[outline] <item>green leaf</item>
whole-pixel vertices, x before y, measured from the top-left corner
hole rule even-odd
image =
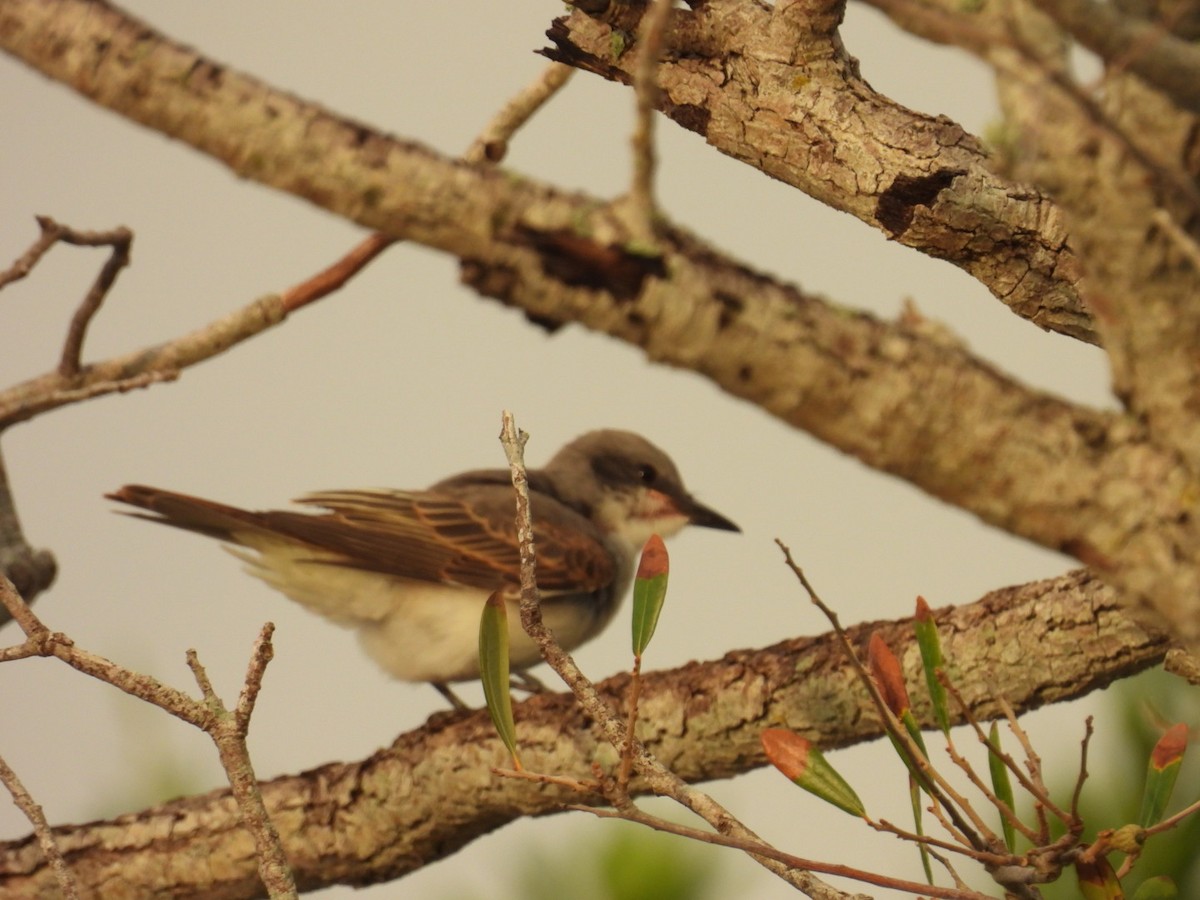
[[[497,591],[488,598],[481,616],[479,639],[479,665],[487,708],[496,730],[512,756],[515,769],[521,769],[516,747],[515,721],[513,716],[510,687],[509,641],[507,617],[507,605],[501,592]]]
[[[940,727],[944,733],[949,733],[950,721],[946,689],[938,679],[937,671],[944,668],[944,660],[940,643],[940,637],[929,606],[923,597],[918,596],[916,603],[916,611],[914,627],[921,655],[927,688],[929,692],[932,707]]]
[[[1186,724],[1178,723],[1167,730],[1155,745],[1148,762],[1147,773],[1139,822],[1144,827],[1150,827],[1162,819],[1168,805],[1177,778],[1188,739],[1188,729]]]
[[[633,595],[632,643],[634,656],[640,658],[653,636],[665,599],[669,570],[669,560],[663,539],[656,534],[651,536],[644,546],[635,579]]]
[[[889,732],[888,737],[897,755],[908,770],[910,777],[914,779],[919,787],[930,794],[930,788],[929,779],[923,771],[917,761],[912,758],[907,748],[896,736]],[[900,722],[922,755],[928,761],[928,755],[919,725],[910,708],[900,718]]]
[[[786,729],[767,729],[761,735],[760,739],[768,760],[794,783],[840,809],[856,816],[865,816],[865,808],[856,793],[831,765],[812,742]]]
[[[923,808],[921,800],[921,789],[917,781],[910,772],[909,777],[909,790],[914,822],[914,830],[917,835],[924,836],[923,823]],[[918,848],[927,883],[934,884],[933,878],[931,860],[928,846],[924,843],[919,843]]]
[[[1169,876],[1161,875],[1146,879],[1141,883],[1133,896],[1133,900],[1171,900],[1178,897],[1178,889],[1174,881]]]
[[[1000,755],[1001,751],[999,728],[997,722],[992,722],[988,738],[988,763],[993,791],[997,798],[1006,804],[1010,810],[1015,810],[1014,798],[1009,771]],[[1015,828],[1007,817],[1001,814],[1001,823],[1006,845],[1010,852],[1015,852]]]

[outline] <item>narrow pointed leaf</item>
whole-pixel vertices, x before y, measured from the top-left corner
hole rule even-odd
[[[888,736],[894,750],[909,772],[911,778],[915,779],[918,785],[928,793],[930,789],[928,778],[915,760],[913,760],[906,746],[894,735],[889,732]],[[900,722],[923,756],[928,760],[928,756],[920,728],[911,710],[906,710],[900,718]]]
[[[909,709],[910,705],[900,663],[878,632],[872,632],[868,645],[868,664],[872,675],[883,697],[885,704],[898,719]]]
[[[662,538],[655,534],[650,537],[643,549],[634,583],[633,602],[632,643],[634,656],[640,658],[653,636],[665,599],[669,570],[669,559]]]
[[[923,823],[923,807],[921,801],[921,789],[917,781],[910,772],[909,779],[909,790],[914,822],[914,831],[917,835],[924,836]],[[928,846],[924,843],[918,843],[919,852],[927,883],[934,884],[933,878],[931,860]]]
[[[920,750],[923,755],[928,759],[928,754],[920,726],[911,709],[907,709],[900,718],[901,723],[904,725],[910,737]]]
[[[1141,883],[1133,896],[1133,900],[1173,900],[1178,897],[1178,888],[1172,879],[1167,876],[1156,876],[1147,879]]]
[[[1177,778],[1188,739],[1188,726],[1183,723],[1178,723],[1167,730],[1155,745],[1149,760],[1139,822],[1144,827],[1150,827],[1162,819],[1168,805]]]
[[[1076,862],[1075,867],[1081,896],[1086,900],[1124,900],[1125,896],[1113,870],[1106,858],[1100,857],[1094,860],[1080,860]]]
[[[992,722],[988,738],[988,764],[993,792],[999,800],[1015,811],[1014,797],[1008,769],[1000,755],[1000,737],[998,723]],[[1006,845],[1010,852],[1015,852],[1015,828],[1007,817],[1001,814],[1001,823]]]
[[[915,632],[922,659],[925,678],[935,716],[942,731],[947,734],[951,725],[946,690],[937,677],[938,670],[944,668],[944,662],[939,635],[931,610],[923,597],[918,596],[916,603],[916,613],[914,623]]]
[[[832,766],[812,742],[786,729],[766,729],[761,736],[761,741],[768,760],[795,784],[842,810],[860,817],[865,815],[865,808],[856,793]]]
[[[479,665],[487,708],[496,730],[512,756],[515,768],[521,769],[516,747],[515,721],[513,716],[510,686],[509,641],[506,604],[501,592],[495,592],[487,600],[481,617],[479,637]]]

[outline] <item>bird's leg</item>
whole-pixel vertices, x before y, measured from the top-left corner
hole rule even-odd
[[[531,694],[545,692],[549,690],[545,684],[536,677],[523,670],[514,670],[511,674],[511,687],[516,689],[525,691]]]
[[[449,702],[456,711],[469,711],[472,709],[468,705],[457,696],[447,683],[441,682],[430,682],[433,687]]]

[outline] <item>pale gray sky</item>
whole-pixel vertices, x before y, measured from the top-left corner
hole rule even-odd
[[[44,416],[4,435],[3,450],[28,537],[58,554],[60,577],[37,611],[84,646],[184,688],[192,686],[183,651],[195,647],[220,690],[233,695],[261,622],[276,621],[276,653],[254,721],[251,746],[259,776],[269,777],[368,754],[424,720],[442,702],[431,688],[392,683],[359,653],[355,640],[248,578],[213,542],[117,517],[101,494],[129,481],[145,482],[247,506],[271,506],[313,489],[374,486],[419,487],[462,468],[504,465],[496,437],[503,407],[532,435],[528,457],[536,465],[572,436],[602,425],[639,430],[672,454],[695,494],[742,525],[744,535],[691,531],[672,541],[672,591],[647,663],[662,668],[825,629],[783,565],[771,539],[783,538],[845,621],[908,615],[918,592],[935,605],[969,602],[988,589],[1061,573],[1069,561],[1023,544],[814,442],[690,374],[652,366],[630,347],[571,326],[549,337],[514,312],[459,288],[455,260],[401,244],[342,292],[300,313],[283,327],[152,390],[111,397]],[[82,228],[132,227],[135,258],[90,332],[88,359],[122,352],[180,334],[321,269],[361,237],[359,229],[294,199],[243,181],[191,150],[95,108],[8,59],[0,58],[6,140],[0,142],[0,259],[12,259],[33,239],[38,212]],[[334,3],[141,0],[123,5],[210,57],[390,132],[456,154],[495,110],[545,64],[533,53],[561,3]],[[709,149],[700,138],[660,119],[660,196],[666,213],[754,266],[878,315],[895,316],[906,296],[1015,376],[1084,402],[1108,404],[1107,372],[1100,352],[1042,332],[1011,315],[965,274],[885,240],[881,234]],[[185,772],[194,790],[222,784],[214,753],[203,736],[49,660],[2,666],[0,751],[57,823],[89,820],[162,799],[156,770]],[[629,91],[582,73],[518,138],[506,165],[559,185],[609,197],[625,189],[633,98]],[[965,55],[909,40],[871,12],[853,5],[843,34],[871,84],[916,109],[949,115],[978,133],[995,112],[989,77]],[[753,827],[795,853],[838,861],[885,859],[896,847],[760,770],[712,789]],[[68,320],[100,261],[99,252],[59,249],[29,278],[0,296],[0,323],[10,337],[0,363],[6,385],[52,367]],[[573,814],[519,824],[476,842],[452,863],[432,866],[401,883],[406,896],[454,896],[468,886],[497,890],[524,844],[553,847],[606,826]],[[836,754],[835,761],[878,813],[904,821],[908,802],[898,765],[876,745]],[[586,671],[601,677],[629,664],[623,622],[577,654]],[[795,897],[748,860],[729,854],[730,897]],[[1074,753],[1082,712],[1057,710],[1039,732]],[[25,835],[28,826],[12,809],[0,811],[0,839]],[[920,877],[914,854],[904,851],[903,875]]]

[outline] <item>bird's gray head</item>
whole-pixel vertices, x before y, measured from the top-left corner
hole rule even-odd
[[[622,430],[599,430],[584,434],[565,446],[552,458],[543,471],[562,500],[588,517],[604,532],[639,547],[653,532],[667,538],[688,524],[734,531],[740,530],[733,522],[695,500],[686,489],[674,463],[663,451],[639,435]]]

